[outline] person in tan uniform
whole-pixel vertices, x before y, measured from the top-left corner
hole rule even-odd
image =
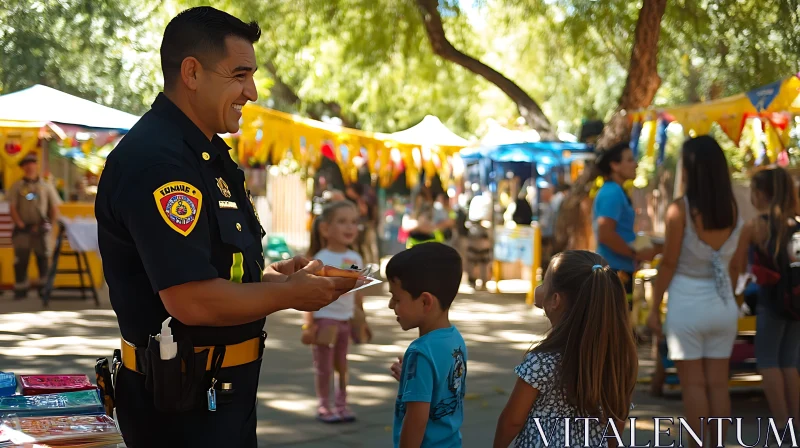
[[[20,166],[24,171],[24,177],[11,186],[8,194],[11,216],[15,226],[12,236],[12,243],[15,253],[15,299],[21,299],[26,298],[29,286],[27,277],[29,261],[31,250],[35,253],[39,274],[39,288],[40,294],[47,276],[50,253],[48,242],[48,237],[53,223],[57,222],[57,213],[60,199],[53,186],[43,180],[39,175],[39,169],[38,160],[35,154],[29,154],[20,161]]]

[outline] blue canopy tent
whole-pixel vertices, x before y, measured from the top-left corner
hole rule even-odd
[[[520,177],[523,181],[535,177],[538,185],[542,179],[551,184],[557,183],[558,174],[580,155],[593,154],[593,147],[582,143],[562,142],[527,142],[494,146],[467,148],[458,153],[468,167],[468,173],[479,176],[481,184],[489,184],[491,188],[498,175],[503,177],[509,173]]]

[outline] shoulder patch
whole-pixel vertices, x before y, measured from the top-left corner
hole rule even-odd
[[[188,236],[195,227],[197,218],[200,212],[202,203],[202,195],[200,191],[189,183],[179,182],[171,182],[163,185],[153,192],[157,207],[162,217],[169,226],[174,230],[184,236]]]

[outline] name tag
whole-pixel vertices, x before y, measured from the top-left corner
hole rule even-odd
[[[238,207],[236,203],[231,201],[219,201],[219,204],[220,208],[225,209],[238,209]]]

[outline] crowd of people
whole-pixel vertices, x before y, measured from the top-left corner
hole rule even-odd
[[[554,255],[535,294],[535,305],[543,309],[554,327],[544,340],[534,347],[515,370],[519,380],[498,422],[495,446],[542,446],[541,431],[582,444],[583,427],[563,427],[563,417],[596,417],[601,420],[587,432],[591,446],[605,446],[604,429],[609,420],[620,426],[627,417],[638,368],[635,338],[630,326],[632,278],[640,263],[661,256],[648,324],[654,335],[665,340],[669,358],[675,362],[682,387],[686,417],[696,435],[704,435],[701,418],[730,415],[729,368],[740,312],[733,290],[742,274],[758,284],[756,356],[769,406],[777,423],[800,422],[800,323],[794,291],[799,250],[794,245],[800,234],[795,183],[785,168],[771,167],[756,173],[752,180],[752,204],[760,213],[746,222],[733,194],[731,178],[723,151],[713,138],[705,136],[688,140],[683,147],[681,170],[685,184],[684,193],[667,208],[664,247],[635,250],[634,210],[622,184],[634,178],[637,166],[629,146],[622,144],[602,152],[596,164],[606,180],[593,202],[598,252],[569,251]],[[464,267],[471,282],[481,275],[471,271],[491,261],[491,245],[477,247],[480,229],[488,242],[489,203],[484,195],[474,195],[467,213],[450,212],[447,199],[422,192],[415,197],[414,213],[406,218],[410,248],[392,258],[386,270],[392,293],[390,304],[404,330],[419,329],[420,337],[392,367],[392,374],[400,382],[395,415],[395,446],[460,446],[459,425],[463,418],[463,398],[467,372],[467,346],[447,318],[447,311],[456,296]],[[327,346],[314,348],[320,420],[328,422],[352,421],[355,417],[346,405],[348,321],[363,308],[358,292],[308,316],[305,339],[333,341]],[[310,256],[335,265],[360,265],[362,258],[350,248],[357,240],[359,217],[357,202],[344,200],[328,204],[315,223]],[[332,370],[340,373],[334,407],[328,404]],[[461,251],[440,243],[458,241],[460,236],[469,241]],[[563,189],[547,201],[556,210],[563,199]],[[668,292],[670,297],[662,324],[661,308]],[[327,327],[335,327],[337,336],[322,336]],[[709,427],[704,433],[715,442],[717,431]],[[580,338],[569,337],[575,330],[584,333]]]
[[[764,379],[764,391],[776,422],[800,421],[800,303],[796,287],[798,252],[794,245],[800,228],[796,187],[789,173],[781,167],[770,167],[756,173],[751,181],[751,202],[759,214],[745,223],[741,205],[736,203],[727,161],[719,144],[708,135],[689,139],[683,146],[681,170],[685,184],[683,195],[667,208],[664,250],[647,249],[638,251],[634,248],[634,210],[621,185],[635,177],[636,163],[628,145],[618,145],[604,152],[596,162],[606,181],[594,200],[594,215],[599,253],[606,259],[625,285],[630,298],[633,273],[640,262],[651,260],[660,251],[661,257],[647,325],[656,336],[665,339],[669,359],[676,363],[686,415],[696,433],[701,434],[700,417],[730,415],[729,369],[740,312],[734,293],[740,276],[750,274],[759,292],[756,309],[757,328],[755,350],[757,366]],[[665,293],[669,299],[663,324],[661,313]]]
[[[121,336],[121,364],[114,382],[115,417],[128,446],[256,446],[256,399],[264,349],[266,316],[289,309],[307,312],[301,338],[313,347],[320,420],[329,424],[356,420],[347,403],[347,353],[350,340],[370,340],[356,276],[324,276],[325,264],[342,267],[363,266],[376,247],[367,224],[375,214],[357,185],[333,193],[313,224],[311,261],[302,256],[264,266],[261,225],[250,193],[220,134],[239,132],[241,104],[257,101],[255,44],[262,36],[259,26],[206,6],[181,11],[165,29],[161,50],[165,89],[108,158],[95,205],[100,253]],[[760,214],[746,223],[733,196],[727,164],[719,145],[708,136],[687,140],[682,152],[686,193],[669,207],[663,257],[648,325],[665,336],[670,356],[677,363],[689,424],[696,425],[698,417],[729,416],[728,365],[737,326],[733,287],[748,268],[758,285],[756,355],[775,422],[800,421],[800,389],[798,375],[800,308],[798,304],[800,224],[794,183],[782,168],[767,169],[753,177],[751,200]],[[634,213],[621,185],[637,170],[630,148],[622,145],[607,150],[597,161],[607,180],[594,203],[600,252],[568,251],[553,255],[534,297],[553,327],[513,370],[518,380],[497,422],[495,448],[560,445],[585,446],[615,445],[608,424],[620,428],[629,415],[638,367],[636,344],[630,326],[625,284],[639,262],[655,254],[632,249]],[[466,217],[449,214],[446,199],[423,195],[413,214],[415,242],[387,262],[386,273],[391,295],[388,303],[403,331],[418,330],[419,336],[389,370],[399,383],[394,415],[394,447],[460,447],[469,360],[467,344],[449,320],[449,309],[457,297],[466,258],[468,269],[486,270],[492,245],[477,245],[496,216],[486,193],[472,197]],[[440,243],[449,229],[453,235],[466,235],[459,222],[479,236],[468,241],[465,258],[454,247]],[[154,332],[171,322],[178,348],[171,356]],[[665,326],[661,324],[660,305],[666,292],[670,293]],[[334,372],[339,372],[333,403],[330,398]],[[225,76],[208,76],[213,71],[235,75],[234,84]],[[512,214],[524,222],[522,206]]]
[[[604,431],[609,420],[620,428],[627,418],[636,377],[637,363],[635,343],[628,329],[624,290],[616,275],[599,255],[585,251],[563,252],[552,259],[541,287],[536,290],[536,305],[543,309],[554,329],[540,345],[532,349],[515,369],[519,379],[498,422],[494,446],[506,448],[515,440],[518,447],[544,446],[537,426],[543,424],[548,434],[583,445],[583,426],[564,428],[564,417],[596,416],[601,419],[591,425],[587,442],[594,446],[605,446]],[[394,447],[460,447],[468,369],[468,347],[458,330],[449,320],[449,310],[458,293],[462,276],[463,258],[453,247],[431,240],[393,256],[385,269],[391,295],[388,303],[403,331],[418,330],[419,336],[389,370],[399,384],[394,416]],[[319,403],[317,418],[324,423],[352,422],[357,418],[347,406],[347,352],[352,333],[350,323],[356,313],[363,311],[360,291],[346,295],[318,311],[306,313],[302,341],[312,346]],[[347,266],[360,262],[360,256],[349,247],[356,239],[358,216],[355,206],[345,200],[328,204],[314,223],[314,236],[309,255],[333,266]],[[334,403],[330,403],[334,370],[338,373]],[[580,329],[587,337],[568,337]],[[578,357],[566,357],[564,353],[580,353]],[[589,386],[578,389],[578,382]]]

